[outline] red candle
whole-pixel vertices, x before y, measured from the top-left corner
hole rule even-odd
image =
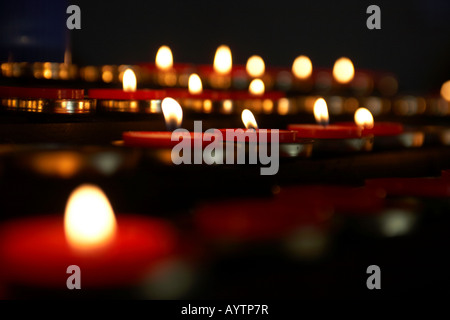
[[[362,135],[365,136],[369,135],[378,136],[394,136],[402,134],[404,132],[404,128],[402,124],[395,122],[378,122],[374,123],[373,117],[369,110],[364,108],[359,108],[355,113],[354,117],[355,123],[346,122],[348,123],[341,123],[339,124],[351,127],[358,127],[362,129]]]
[[[90,89],[88,92],[89,97],[94,99],[105,100],[158,100],[163,99],[166,95],[165,90],[154,90],[146,89],[136,90],[137,85],[135,73],[130,69],[124,70],[123,79],[123,89]]]
[[[121,89],[88,89],[88,96],[93,99],[104,100],[160,100],[166,97],[166,92],[163,90],[156,90],[144,89],[133,91],[125,91]]]
[[[365,181],[366,186],[383,190],[387,195],[398,196],[405,196],[428,197],[434,198],[449,197],[450,195],[450,180],[443,178],[437,178],[432,177],[428,178],[387,178],[369,179]]]
[[[342,125],[328,125],[328,112],[326,103],[324,99],[320,98],[316,100],[314,107],[314,115],[318,124],[291,124],[286,127],[290,130],[296,130],[298,138],[326,139],[351,139],[360,138],[362,134],[362,130],[357,127]]]
[[[360,215],[376,213],[384,206],[383,194],[372,188],[358,188],[338,186],[301,186],[299,187],[284,187],[271,198],[256,198],[231,201],[221,201],[206,203],[199,206],[195,216],[195,223],[204,236],[213,239],[232,239],[242,241],[271,240],[279,239],[300,228],[306,226],[327,227],[331,221],[332,213],[356,214]]]
[[[177,234],[174,228],[168,223],[159,219],[134,215],[118,215],[114,234],[102,243],[98,242],[94,243],[96,239],[89,233],[82,234],[77,228],[77,223],[68,218],[70,198],[65,219],[61,216],[44,216],[19,219],[5,223],[1,228],[0,237],[0,265],[1,275],[0,282],[10,285],[21,285],[33,287],[41,287],[57,289],[66,289],[66,280],[70,275],[66,273],[68,266],[76,265],[81,268],[81,288],[111,288],[135,285],[146,276],[161,261],[175,254],[177,243]],[[91,217],[83,223],[82,227],[92,227],[97,222],[92,215],[97,215],[102,208],[96,205],[95,209],[86,209]],[[97,187],[86,185],[75,190],[81,192],[90,192]],[[80,241],[74,245],[73,239],[78,234]],[[71,232],[67,225],[73,222],[74,228]],[[88,200],[88,206],[93,206],[92,198]],[[106,222],[103,230],[108,229]],[[86,234],[92,236],[88,240]],[[87,212],[77,212],[82,215]],[[76,197],[74,192],[71,197]],[[74,206],[80,206],[79,202]]]
[[[8,98],[31,99],[84,99],[84,90],[82,89],[52,88],[36,88],[20,87],[0,86],[0,98]]]

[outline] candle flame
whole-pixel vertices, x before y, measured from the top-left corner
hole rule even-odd
[[[183,112],[181,107],[177,101],[172,98],[168,97],[162,100],[161,106],[167,127],[171,129],[178,128],[181,126],[183,116]]]
[[[355,72],[353,64],[351,60],[345,57],[342,57],[337,60],[336,61],[333,68],[333,75],[336,81],[340,83],[344,84],[348,83],[353,79]]]
[[[264,82],[260,79],[255,79],[253,80],[252,80],[249,86],[249,90],[250,94],[255,95],[260,95],[264,94],[265,88]]]
[[[198,75],[194,73],[189,76],[188,85],[189,92],[192,94],[198,94],[202,93],[202,83],[201,79]]]
[[[136,77],[134,72],[130,69],[126,69],[124,73],[123,74],[123,90],[128,92],[132,92],[136,91],[137,83]]]
[[[156,56],[155,62],[158,69],[165,71],[171,69],[173,66],[173,57],[171,49],[167,46],[161,46],[158,50]]]
[[[229,47],[225,45],[222,45],[217,48],[214,59],[213,65],[215,72],[219,73],[220,74],[227,74],[231,71],[232,67],[232,56],[231,51]]]
[[[264,61],[261,57],[257,55],[253,55],[247,60],[246,69],[247,73],[252,77],[257,78],[255,77],[260,77],[264,74],[265,70],[265,65]]]
[[[368,109],[364,108],[361,108],[357,109],[354,115],[354,120],[358,127],[370,129],[374,127],[374,121],[373,117],[371,113]]]
[[[65,211],[64,224],[66,238],[68,242],[74,249],[81,250],[94,250],[104,247],[113,241],[117,227],[116,221],[113,210],[106,196],[100,188],[94,185],[84,184],[75,189],[71,194],[68,200]]]
[[[250,110],[246,109],[242,111],[241,118],[244,124],[247,129],[254,128],[252,129],[257,129],[258,127],[256,120],[253,114]]]
[[[442,98],[449,102],[450,102],[450,80],[447,80],[442,86],[440,91]]]
[[[314,106],[314,115],[316,122],[323,125],[327,125],[329,121],[329,117],[328,110],[326,102],[323,98],[320,98],[315,101]]]
[[[304,80],[310,77],[312,73],[313,68],[311,60],[307,56],[301,55],[296,58],[293,63],[292,68],[292,72],[296,78]]]

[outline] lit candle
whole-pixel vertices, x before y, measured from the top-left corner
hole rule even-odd
[[[328,125],[329,119],[328,110],[326,102],[323,98],[318,98],[314,104],[314,116],[318,124],[289,124],[287,129],[296,131],[299,138],[309,138],[315,140],[315,148],[321,150],[346,151],[350,150],[357,151],[363,150],[368,151],[372,149],[373,142],[370,136],[362,136],[362,129],[356,126],[352,126],[336,124],[332,125]]]
[[[69,266],[74,265],[80,267],[81,277],[81,289],[111,289],[138,285],[160,262],[175,254],[177,244],[177,233],[169,223],[159,219],[134,215],[115,215],[105,194],[95,185],[82,185],[73,191],[68,200],[64,217],[57,215],[24,218],[7,222],[1,226],[0,239],[0,281],[9,286],[17,285],[35,288],[46,288],[58,290],[67,290],[66,281],[69,276],[66,271]]]
[[[101,106],[107,110],[111,111],[140,112],[156,113],[160,111],[160,100],[164,98],[166,95],[165,91],[161,90],[155,90],[145,89],[137,90],[137,80],[134,72],[130,69],[126,69],[123,74],[122,83],[123,89],[90,89],[87,95],[91,98],[100,100]]]
[[[374,136],[374,149],[381,149],[401,147],[417,147],[422,145],[424,140],[424,133],[420,131],[408,130],[405,131],[403,125],[397,122],[375,122],[371,113],[367,108],[360,108],[355,111],[354,118],[354,123],[339,123],[339,125],[350,126],[356,126],[362,129],[362,136]]]

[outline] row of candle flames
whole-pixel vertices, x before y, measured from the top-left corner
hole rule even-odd
[[[253,98],[242,102],[240,106],[235,106],[236,102],[229,99],[222,100],[219,105],[208,99],[184,99],[183,107],[190,108],[197,112],[211,113],[216,109],[223,114],[232,113],[233,109],[239,113],[244,109],[250,109],[256,113],[264,113],[268,114],[275,112],[281,115],[294,114],[305,112],[311,114],[317,95],[284,97],[277,100],[263,98],[268,85],[273,87],[273,79],[265,75],[265,62],[260,56],[254,55],[248,59],[246,66],[246,76],[252,79],[248,85],[248,91]],[[441,98],[431,98],[418,97],[409,95],[392,99],[387,96],[392,96],[397,92],[398,86],[396,79],[390,75],[380,80],[385,83],[380,86],[386,97],[378,97],[371,95],[354,95],[347,97],[332,92],[326,97],[332,114],[354,113],[360,105],[366,106],[375,115],[387,114],[391,113],[402,116],[407,116],[424,114],[439,115],[446,115],[450,113],[450,80],[444,83],[441,88]],[[164,87],[176,86],[177,82],[183,87],[187,87],[193,97],[202,93],[203,89],[203,84],[201,75],[194,73],[177,74],[173,72],[173,57],[171,49],[163,45],[157,52],[155,62],[159,83]],[[145,68],[138,66],[127,66],[123,65],[118,67],[104,65],[101,69],[101,78],[105,83],[113,82],[115,77],[122,83],[124,91],[136,91],[138,80],[145,83]],[[222,45],[216,51],[213,66],[214,71],[211,76],[206,79],[211,86],[223,89],[230,85],[230,73],[232,69],[232,55],[228,46]],[[33,73],[36,78],[55,79],[70,79],[69,69],[76,70],[76,66],[67,63],[59,64],[48,62],[44,63],[35,63]],[[355,82],[355,70],[352,62],[349,58],[342,57],[335,62],[332,72],[335,82],[344,86]],[[313,66],[311,60],[307,56],[301,55],[294,60],[291,72],[285,79],[293,76],[297,81],[309,83],[312,77]],[[38,112],[43,109],[44,101],[12,99],[3,99],[2,104],[12,110],[21,110]],[[103,101],[104,107],[121,111],[138,112],[137,102],[130,103],[126,101],[119,102]],[[20,68],[21,63],[1,63],[2,75],[6,77],[16,77],[21,75]],[[85,81],[96,81],[98,77],[97,68],[88,66],[81,69],[80,74]],[[332,79],[324,80],[323,73],[315,78],[316,86],[331,86]],[[94,109],[91,100],[79,101],[79,108],[90,111]],[[150,101],[146,112],[157,113],[160,109],[155,101]],[[61,108],[64,109],[69,103],[72,108],[74,103],[63,102]],[[370,81],[366,79],[365,83],[362,87],[368,86]]]

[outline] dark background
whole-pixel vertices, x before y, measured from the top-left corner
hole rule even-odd
[[[274,1],[156,1],[118,0],[102,1],[82,0],[72,1],[50,0],[38,1],[22,0],[2,1],[0,6],[1,48],[0,59],[4,61],[9,58],[18,61],[36,60],[45,61],[62,61],[66,33],[65,21],[68,16],[65,11],[68,4],[78,4],[81,9],[81,30],[70,31],[74,63],[82,65],[91,64],[131,64],[148,61],[153,61],[158,47],[165,43],[172,48],[175,62],[206,64],[212,63],[215,50],[219,44],[228,44],[232,50],[234,63],[243,64],[251,54],[260,54],[269,66],[290,66],[297,55],[304,54],[309,56],[315,66],[332,67],[334,61],[341,56],[349,56],[358,68],[392,71],[398,75],[402,92],[421,93],[437,92],[441,84],[450,78],[450,2],[446,0],[378,1],[347,0],[343,1],[288,1],[284,0]],[[367,7],[376,3],[381,9],[381,30],[370,30],[366,29]],[[18,41],[24,34],[29,41]]]

